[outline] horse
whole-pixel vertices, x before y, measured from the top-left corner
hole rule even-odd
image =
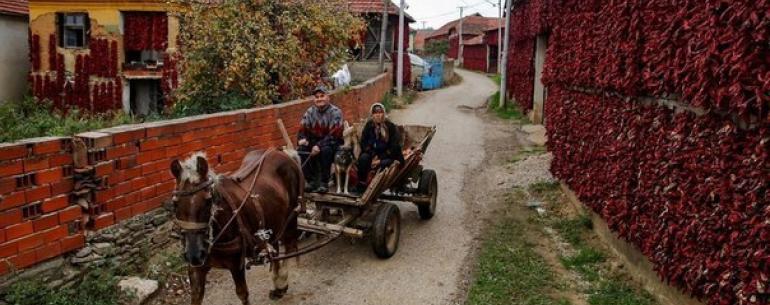
[[[247,261],[258,257],[266,258],[270,265],[274,287],[269,293],[269,297],[274,300],[279,299],[285,295],[288,289],[288,268],[280,262],[268,259],[276,256],[280,245],[288,252],[297,251],[299,232],[297,225],[297,217],[304,188],[304,178],[296,155],[291,155],[287,152],[272,149],[265,151],[252,151],[244,159],[240,169],[229,175],[218,175],[210,168],[204,153],[196,153],[184,161],[174,160],[169,167],[177,183],[172,199],[174,206],[174,221],[182,235],[183,256],[188,265],[188,273],[192,292],[191,305],[201,305],[204,296],[206,277],[211,268],[220,268],[229,270],[235,283],[236,293],[244,305],[249,305],[249,294],[245,276]]]

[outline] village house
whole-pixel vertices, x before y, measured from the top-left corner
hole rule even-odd
[[[24,96],[27,91],[27,80],[26,76],[29,70],[29,63],[27,55],[28,43],[27,35],[28,31],[28,5],[26,0],[0,0],[0,39],[3,43],[0,46],[0,104],[6,101],[19,100]]]
[[[410,52],[420,55],[422,55],[425,49],[425,38],[433,32],[432,28],[426,30],[413,30],[411,33]]]
[[[484,17],[477,13],[462,18],[462,38],[460,38],[460,19],[449,22],[435,31],[425,38],[425,43],[429,44],[433,42],[446,41],[449,43],[449,49],[446,55],[450,58],[459,59],[460,39],[466,44],[470,43],[474,45],[483,43],[483,37],[487,29],[498,26],[500,18]],[[475,40],[473,40],[481,35],[482,37]],[[465,46],[463,52],[468,49]],[[476,56],[475,52],[472,56]],[[459,61],[464,61],[464,58]]]
[[[483,34],[479,35],[464,41],[463,61],[463,67],[467,69],[487,73],[494,73],[497,71],[498,57],[498,27],[496,26],[484,31]]]
[[[106,1],[70,0],[56,1],[32,0],[29,5],[29,34],[29,59],[31,66],[29,81],[34,96],[40,99],[50,99],[56,107],[74,106],[96,112],[120,110],[137,115],[146,115],[160,111],[168,105],[166,95],[178,86],[177,59],[177,38],[179,31],[179,21],[175,14],[168,12],[170,6],[163,0]],[[355,60],[363,64],[351,66],[354,79],[365,80],[380,74],[378,63],[382,13],[385,8],[381,0],[348,0],[349,11],[363,15],[367,22],[366,30],[362,35],[362,43],[351,51]],[[385,55],[388,68],[393,65],[392,57],[397,47],[399,8],[392,2],[388,7],[388,26],[385,38]],[[415,21],[408,14],[405,18],[407,24]],[[408,26],[405,38],[408,48]],[[24,72],[14,75],[28,75]]]
[[[350,65],[352,76],[355,81],[362,81],[373,77],[381,73],[379,66],[379,53],[381,39],[382,16],[385,9],[385,3],[380,0],[348,0],[348,8],[351,12],[360,14],[365,20],[366,26],[361,38],[362,42],[360,46],[351,50],[354,61]],[[385,44],[384,60],[386,61],[386,69],[391,69],[395,62],[394,55],[397,51],[398,45],[399,7],[391,1],[388,1],[387,11],[388,15],[386,35],[384,36]],[[409,49],[410,42],[409,37],[409,24],[415,22],[414,18],[405,13],[404,46],[405,49]],[[410,65],[408,62],[408,56],[405,55],[405,74],[409,74]],[[403,79],[410,79],[409,75]]]
[[[30,81],[34,95],[40,99],[48,98],[57,106],[75,106],[97,112],[121,109],[131,114],[146,115],[161,110],[166,104],[164,95],[178,85],[175,61],[179,23],[174,15],[167,12],[169,7],[166,1],[158,0],[126,1],[95,1],[75,0],[51,1],[31,0],[29,6],[29,29],[30,37],[29,56],[31,63]]]

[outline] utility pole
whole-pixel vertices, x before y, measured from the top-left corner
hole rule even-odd
[[[504,40],[503,57],[501,64],[502,66],[500,90],[500,97],[499,104],[501,108],[505,106],[506,100],[507,67],[508,55],[509,51],[510,33],[511,24],[510,19],[512,14],[511,13],[512,0],[506,0],[505,12],[506,16],[506,24]]]
[[[501,0],[498,0],[498,4],[497,4],[499,12],[498,25],[498,38],[497,42],[498,46],[497,62],[498,66],[498,73],[502,73],[502,69],[501,65],[502,59],[502,9]]]
[[[398,43],[397,73],[397,94],[399,97],[403,94],[404,58],[404,43],[405,25],[404,16],[405,4],[405,0],[401,0],[400,5],[399,12]]]
[[[381,72],[385,70],[384,64],[385,58],[385,45],[387,33],[387,26],[389,14],[388,13],[389,4],[390,0],[383,0],[384,7],[382,17],[381,24],[381,28],[379,50],[379,69]]]
[[[464,7],[460,6],[462,7],[459,7],[460,11],[459,33],[458,44],[458,62],[460,67],[463,67],[463,45],[464,47],[463,38],[463,13]]]
[[[426,29],[426,21],[422,21],[423,26],[422,27],[423,30]]]

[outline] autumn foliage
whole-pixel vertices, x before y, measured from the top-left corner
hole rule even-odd
[[[287,1],[269,0],[225,0],[219,5],[193,4],[181,13],[181,24],[180,43],[183,56],[180,61],[181,77],[184,81],[176,92],[177,108],[183,112],[190,109],[202,112],[214,112],[223,109],[217,104],[221,101],[244,100],[251,105],[262,105],[293,99],[304,95],[348,57],[349,42],[358,38],[364,21],[347,11],[347,2],[342,0]]]

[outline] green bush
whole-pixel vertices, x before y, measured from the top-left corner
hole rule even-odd
[[[176,103],[171,109],[171,116],[176,118],[204,114],[214,113],[233,110],[250,108],[255,106],[254,102],[248,98],[236,95],[231,93],[219,98],[214,99],[217,101],[195,99],[191,99],[184,102]]]
[[[54,109],[49,101],[39,101],[34,98],[29,97],[19,101],[10,101],[0,105],[0,142],[9,142],[27,138],[46,136],[67,136],[86,131],[135,122],[133,118],[120,111],[102,114],[88,114],[74,108],[65,113]]]

